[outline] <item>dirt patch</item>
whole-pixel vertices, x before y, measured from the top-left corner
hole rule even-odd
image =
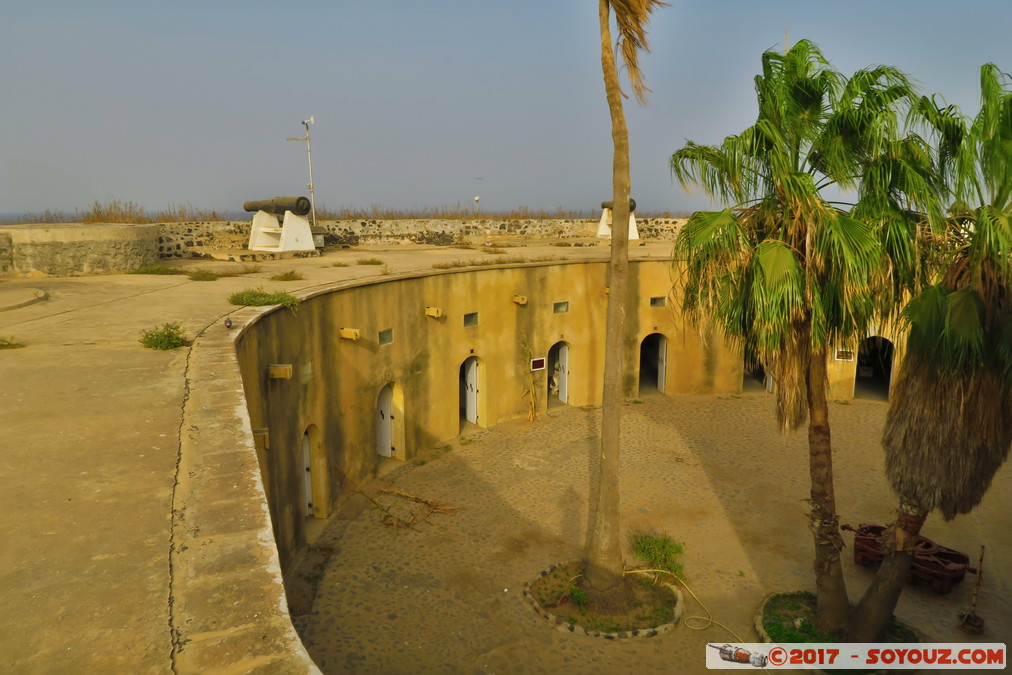
[[[628,613],[615,615],[595,615],[587,606],[587,594],[577,586],[577,582],[582,572],[581,563],[571,562],[557,567],[554,571],[536,580],[530,586],[531,597],[537,601],[544,610],[560,618],[566,623],[579,626],[589,631],[616,633],[654,628],[661,625],[673,622],[678,599],[675,593],[665,584],[664,580],[652,575],[636,575],[629,581],[634,597],[634,606]]]

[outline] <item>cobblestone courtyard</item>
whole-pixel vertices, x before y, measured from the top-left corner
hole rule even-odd
[[[393,673],[688,673],[705,672],[704,643],[737,641],[723,629],[691,630],[684,622],[673,631],[651,639],[612,641],[553,631],[522,599],[522,586],[550,564],[580,558],[588,520],[588,462],[601,411],[560,408],[535,423],[511,422],[477,434],[423,465],[404,465],[368,489],[388,488],[464,508],[458,513],[434,516],[414,529],[392,529],[380,523],[382,514],[358,496],[359,509],[331,522],[318,543],[335,549],[323,575],[311,616],[301,618],[306,646],[324,673]],[[811,540],[805,518],[808,489],[806,432],[779,436],[772,418],[773,399],[758,394],[735,397],[650,397],[624,408],[621,492],[623,533],[663,532],[685,543],[685,580],[715,618],[747,641],[755,640],[751,621],[763,597],[770,592],[813,588]],[[890,522],[895,502],[883,476],[879,439],[887,404],[857,400],[830,405],[841,523]],[[951,523],[929,518],[925,536],[974,554],[982,542],[988,546],[987,575],[978,608],[989,624],[982,641],[993,641],[1012,632],[1010,594],[1009,473],[1001,471],[979,511]],[[965,641],[968,637],[957,629],[956,610],[970,601],[973,576],[947,596],[937,596],[924,586],[908,589],[897,613],[937,641]],[[851,598],[856,600],[873,573],[852,564],[849,547],[844,553]],[[706,616],[706,612],[686,594],[686,616]]]

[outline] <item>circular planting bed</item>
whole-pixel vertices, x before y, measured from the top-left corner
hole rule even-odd
[[[838,641],[829,636],[821,633],[815,626],[816,597],[813,593],[805,591],[770,594],[764,599],[754,620],[754,627],[759,640],[765,643],[825,643]],[[909,626],[897,620],[892,620],[883,641],[889,643],[915,643],[925,641],[922,635]],[[873,675],[883,675],[901,671],[860,669],[846,670],[837,669],[826,671],[816,668],[808,668],[809,672],[842,674],[851,673],[859,673]],[[914,670],[904,670],[903,673],[914,673]]]
[[[524,596],[541,616],[545,618],[559,630],[608,639],[652,637],[671,630],[680,620],[684,605],[682,595],[677,587],[661,578],[670,576],[648,572],[631,571],[626,574],[636,574],[637,578],[632,584],[635,600],[633,609],[625,615],[600,617],[594,616],[586,607],[586,594],[574,584],[581,573],[583,563],[571,562],[552,566],[541,572],[536,580],[525,585]]]

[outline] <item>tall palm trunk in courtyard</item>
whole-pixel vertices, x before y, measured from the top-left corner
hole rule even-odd
[[[628,137],[610,28],[610,10],[614,9],[623,57],[634,94],[642,103],[646,91],[638,66],[637,51],[648,48],[645,32],[651,10],[665,3],[654,0],[599,0],[602,69],[612,124],[613,154],[613,213],[609,270],[609,292],[606,315],[605,355],[600,446],[597,482],[591,489],[591,509],[583,584],[592,607],[603,612],[624,610],[631,605],[632,597],[624,583],[620,533],[619,496],[620,419],[622,400],[623,365],[628,264],[628,229],[630,198],[630,170]]]
[[[761,72],[755,79],[759,112],[755,125],[713,147],[690,142],[671,156],[671,171],[684,185],[695,183],[730,206],[722,211],[695,213],[679,233],[675,247],[683,309],[688,319],[713,321],[731,343],[740,345],[745,355],[756,358],[775,381],[776,413],[782,431],[794,430],[809,420],[810,526],[813,534],[818,627],[826,632],[845,634],[850,611],[840,558],[843,546],[836,508],[827,395],[827,360],[830,350],[865,336],[872,321],[894,311],[900,294],[917,276],[919,257],[913,244],[922,209],[935,214],[930,155],[919,138],[898,138],[899,107],[914,100],[905,75],[885,65],[861,70],[847,80],[833,70],[815,45],[801,40],[785,53],[765,52]],[[859,190],[859,200],[847,214],[822,193],[830,185]]]
[[[987,64],[980,70],[981,110],[970,125],[952,108],[937,109],[933,100],[921,99],[921,109],[936,135],[938,164],[954,199],[943,244],[942,272],[937,284],[927,287],[909,303],[903,314],[909,327],[906,355],[893,391],[883,440],[887,475],[900,500],[900,514],[886,541],[888,555],[853,616],[851,633],[860,641],[878,641],[886,628],[904,584],[918,532],[927,514],[937,508],[946,520],[968,513],[978,505],[1012,446],[1012,93],[995,65]]]

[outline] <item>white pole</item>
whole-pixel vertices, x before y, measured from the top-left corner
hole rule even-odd
[[[312,167],[310,137],[309,126],[315,122],[314,118],[312,115],[309,119],[301,121],[307,131],[305,137],[291,138],[287,138],[288,141],[298,141],[305,140],[307,144],[307,152],[309,167],[309,182],[307,186],[310,192],[310,197],[312,213],[312,226],[316,227],[315,194]]]
[[[306,132],[307,152],[309,168],[309,181],[308,188],[310,192],[310,196],[312,212],[312,224],[314,228],[317,224],[315,206],[315,192],[314,187],[311,154],[310,136],[309,127],[314,121],[312,115],[309,119],[304,121]]]

